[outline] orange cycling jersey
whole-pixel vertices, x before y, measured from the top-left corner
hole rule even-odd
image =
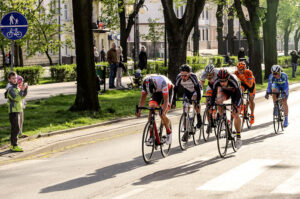
[[[246,68],[244,74],[240,74],[237,70],[233,73],[241,80],[241,82],[245,84],[250,88],[252,88],[253,84],[255,84],[255,77],[253,75],[252,71],[247,69]]]

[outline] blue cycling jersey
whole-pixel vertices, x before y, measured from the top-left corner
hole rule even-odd
[[[280,77],[279,79],[275,78],[272,73],[271,73],[269,77],[269,81],[268,85],[267,92],[271,92],[272,90],[272,88],[279,88],[277,89],[284,91],[282,92],[288,93],[289,89],[288,78],[287,74],[283,72],[281,72]]]

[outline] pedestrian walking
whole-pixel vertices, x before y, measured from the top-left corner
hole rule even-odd
[[[6,88],[5,97],[9,100],[7,101],[8,105],[8,108],[9,118],[11,125],[11,145],[10,150],[14,152],[23,152],[22,148],[18,146],[17,142],[18,138],[18,135],[20,131],[20,123],[19,125],[20,113],[23,111],[22,106],[22,100],[26,97],[27,93],[27,88],[28,88],[27,84],[22,85],[20,89],[18,88],[17,79],[17,74],[13,71],[8,74],[8,79],[9,83]]]
[[[114,43],[112,43],[112,47],[111,48],[107,53],[107,60],[109,64],[109,71],[110,69],[109,78],[109,88],[116,88],[114,84],[115,76],[116,78],[116,72],[118,65],[118,61],[116,48],[116,44]]]
[[[117,55],[118,65],[116,75],[117,79],[116,80],[116,87],[117,89],[121,89],[124,88],[124,87],[121,82],[122,76],[123,68],[122,68],[124,64],[122,62],[123,58],[122,60],[122,47],[120,46],[117,50]]]
[[[104,47],[102,47],[102,49],[100,53],[100,60],[101,62],[105,62],[106,60],[106,53]]]
[[[291,55],[291,59],[292,73],[292,78],[296,78],[297,62],[299,57],[300,57],[297,52],[298,51],[294,50],[289,54]]]
[[[142,70],[147,68],[147,56],[145,47],[143,46],[141,49],[141,51],[139,55],[139,62],[138,67]]]
[[[94,59],[95,63],[98,62],[99,57],[99,53],[96,46],[94,46]]]

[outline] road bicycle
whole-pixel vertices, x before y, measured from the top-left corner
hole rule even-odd
[[[227,152],[229,142],[231,141],[231,145],[234,152],[238,151],[237,150],[236,145],[237,135],[235,131],[232,131],[233,119],[232,112],[232,108],[233,104],[219,104],[215,105],[218,106],[222,107],[223,111],[223,115],[220,116],[220,120],[218,124],[217,131],[217,142],[218,150],[220,157],[225,157]],[[229,111],[231,116],[230,115],[230,120],[227,119],[227,115],[226,112]],[[230,109],[226,107],[231,107]]]
[[[178,135],[179,135],[179,143],[180,147],[182,150],[186,150],[188,148],[189,144],[189,140],[192,135],[194,145],[200,145],[201,135],[200,128],[199,130],[196,126],[195,117],[197,113],[194,107],[196,100],[190,100],[186,97],[181,100],[177,100],[179,101],[183,101],[183,112],[180,119]]]
[[[284,112],[282,100],[283,100],[282,95],[287,95],[281,91],[279,92],[268,92],[268,94],[273,94],[277,96],[275,103],[274,101],[273,114],[273,123],[275,134],[278,134],[279,132],[280,126],[281,128],[281,130],[284,131],[283,123],[284,121]]]
[[[219,117],[217,116],[216,118],[216,111],[213,107],[207,106],[206,105],[205,111],[204,109],[202,124],[201,129],[201,133],[203,136],[204,141],[208,141],[212,132],[216,135],[216,129],[217,121]],[[202,96],[207,98],[207,101],[210,101],[211,96],[204,96],[206,95]]]
[[[155,114],[156,110],[161,112],[162,110],[160,107],[158,108],[140,107],[136,106],[136,113],[140,110],[149,110],[151,114],[149,119],[145,126],[143,133],[142,142],[142,153],[144,161],[148,164],[150,163],[153,156],[154,150],[157,150],[159,147],[163,157],[167,157],[169,153],[171,148],[171,144],[166,144],[167,133],[164,129],[162,123],[160,123],[160,126],[158,130],[155,119],[156,112]],[[172,130],[171,124],[170,122],[170,127]]]
[[[250,122],[251,118],[251,114],[249,112],[250,110],[249,103],[250,105],[249,101],[250,95],[248,91],[243,93],[243,103],[241,112],[242,122],[241,130],[242,132],[245,122],[249,130],[252,126],[252,124]]]

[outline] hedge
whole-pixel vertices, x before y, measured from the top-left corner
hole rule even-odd
[[[43,66],[27,66],[25,67],[14,67],[14,70],[16,73],[24,78],[24,82],[26,82],[30,85],[38,84],[39,82],[39,80],[44,71],[45,70],[41,67]],[[4,70],[5,77],[8,77],[8,73],[10,72],[10,68],[9,67]],[[5,78],[5,81],[7,81],[7,78]]]
[[[69,65],[62,65],[52,66],[50,67],[51,75],[51,79],[57,82],[72,81],[76,80],[76,64],[73,64]]]

